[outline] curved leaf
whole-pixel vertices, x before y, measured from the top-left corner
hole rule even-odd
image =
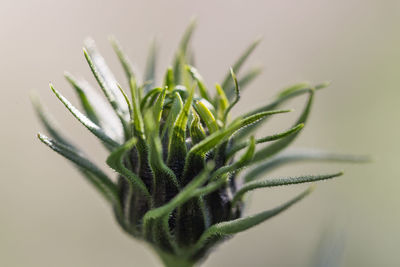
[[[273,209],[258,213],[258,214],[250,216],[216,224],[207,229],[203,234],[196,245],[194,251],[202,247],[206,244],[208,240],[214,237],[224,237],[236,234],[242,232],[259,224],[263,222],[284,211],[302,199],[313,191],[313,187],[311,187],[291,200]]]
[[[150,221],[162,218],[164,216],[168,216],[172,211],[180,206],[191,198],[193,197],[193,193],[195,189],[196,189],[205,183],[212,168],[212,164],[209,165],[203,172],[198,175],[188,184],[170,201],[164,205],[155,209],[150,210],[144,215],[143,220],[143,229],[147,229],[146,225],[150,223]]]
[[[151,42],[146,62],[146,66],[145,70],[144,79],[147,83],[144,87],[144,92],[148,92],[153,86],[156,80],[156,73],[157,53],[158,52],[157,45],[155,39]]]
[[[256,152],[256,153],[253,159],[253,163],[260,161],[272,156],[285,148],[295,140],[299,133],[299,131],[296,132],[284,138],[279,140],[272,144]],[[309,91],[309,98],[305,108],[304,109],[301,115],[295,124],[296,125],[300,124],[304,124],[306,122],[309,115],[314,95],[314,90]]]
[[[82,171],[89,180],[102,195],[113,204],[118,205],[118,197],[117,188],[115,184],[110,180],[106,174],[102,171],[93,163],[87,159],[87,157],[80,152],[55,140],[53,140],[44,135],[39,133],[38,137],[42,142],[48,146],[53,150],[69,160],[78,166]]]
[[[362,163],[370,161],[369,157],[364,156],[360,156],[340,154],[333,153],[324,151],[313,150],[305,149],[307,150],[288,151],[290,152],[281,153],[262,164],[256,167],[246,174],[244,178],[245,182],[249,182],[253,181],[257,179],[263,174],[281,166],[290,163],[304,161],[318,161],[337,162],[341,162]]]
[[[119,144],[108,136],[99,126],[94,123],[84,115],[77,109],[64,97],[54,88],[52,84],[50,84],[50,87],[54,93],[57,97],[65,106],[78,120],[80,122],[90,131],[97,137],[101,140],[108,146],[111,148],[118,146]]]
[[[239,201],[240,201],[247,192],[257,189],[262,188],[281,186],[286,185],[306,183],[320,181],[334,178],[343,175],[343,172],[338,172],[338,173],[322,175],[311,175],[295,177],[289,177],[281,178],[250,182],[243,185],[243,187],[237,192],[232,200],[232,208]]]
[[[171,135],[172,137],[173,126],[179,113],[180,113],[183,107],[183,102],[179,94],[180,93],[174,93],[174,99],[172,105],[172,106],[169,111],[166,121],[164,124],[163,129],[161,134],[161,138],[162,140],[167,132],[168,132],[168,137],[169,139]]]
[[[189,43],[194,31],[196,25],[196,21],[194,20],[193,19],[185,31],[179,45],[178,50],[176,53],[174,60],[173,67],[174,80],[176,84],[180,84],[182,83],[182,79],[181,75],[183,74],[184,70],[184,65],[188,58],[188,55],[187,55]]]
[[[261,138],[255,140],[256,144],[258,144],[266,142],[275,141],[297,132],[301,130],[304,126],[304,125],[305,124],[301,123],[281,133],[276,134],[268,136]],[[244,148],[248,145],[249,142],[243,142],[241,143],[233,146],[227,153],[227,158],[229,158],[237,152]]]
[[[251,43],[250,45],[237,60],[234,64],[232,68],[232,70],[236,73],[238,73],[244,63],[251,54],[255,49],[257,47],[261,40],[261,38],[260,38]],[[234,91],[230,89],[233,88],[232,83],[231,76],[231,72],[230,72],[228,73],[227,73],[223,82],[222,83],[222,88],[224,88],[226,94],[228,98],[228,99],[232,99],[234,95]]]
[[[116,148],[108,157],[106,161],[109,166],[121,175],[126,178],[129,184],[131,184],[135,189],[139,191],[148,198],[150,198],[149,192],[142,180],[134,173],[132,171],[125,167],[124,163],[124,159],[127,153],[136,145],[137,139],[132,137],[130,140]]]
[[[113,36],[112,35],[109,39],[114,51],[116,54],[123,68],[125,73],[128,80],[129,81],[130,79],[135,77],[132,64],[131,63],[129,59],[122,49],[117,39]]]
[[[193,116],[194,118],[191,123],[190,130],[190,136],[194,145],[200,142],[206,138],[206,135],[204,130],[201,124],[200,119],[196,112],[194,111],[192,111]]]
[[[183,169],[183,163],[186,156],[187,151],[186,144],[186,134],[188,119],[193,97],[194,91],[192,90],[189,96],[186,100],[185,104],[183,108],[180,112],[174,124],[172,132],[169,140],[168,153],[168,157],[167,162],[169,167],[172,168],[175,173],[179,176]]]
[[[204,83],[204,81],[202,77],[199,73],[197,69],[191,66],[187,65],[186,64],[185,68],[191,75],[192,77],[197,83],[201,97],[207,100],[208,102],[211,99],[208,93],[208,91]]]
[[[219,127],[212,113],[206,106],[202,101],[195,101],[195,108],[198,113],[200,117],[203,121],[207,127],[209,132],[212,133],[216,132],[219,128]]]
[[[240,91],[239,86],[236,75],[235,74],[232,68],[231,69],[231,75],[234,82],[235,95],[235,99],[234,100],[228,107],[225,111],[224,114],[223,118],[223,122],[225,123],[228,115],[232,108],[239,102],[240,98]]]
[[[95,124],[100,125],[100,121],[93,106],[92,105],[90,100],[83,89],[82,88],[79,84],[77,80],[70,74],[69,73],[65,73],[64,75],[67,80],[72,86],[75,90],[81,102],[81,106],[84,108],[85,112],[89,119],[95,123]]]
[[[97,81],[111,105],[120,119],[122,121],[127,119],[129,115],[128,108],[117,86],[117,82],[114,76],[106,64],[104,59],[97,50],[94,41],[88,38],[85,43],[84,54],[87,61],[91,70]]]

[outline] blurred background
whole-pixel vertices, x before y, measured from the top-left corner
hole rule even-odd
[[[332,81],[331,87],[318,92],[310,121],[293,147],[320,148],[336,152],[371,155],[375,162],[368,164],[300,164],[274,172],[271,177],[293,174],[316,174],[344,170],[345,176],[320,184],[311,196],[282,214],[259,226],[239,235],[222,245],[207,259],[204,266],[311,266],[316,262],[329,262],[334,266],[399,266],[400,220],[399,112],[400,28],[400,1],[353,0],[243,1],[234,0],[172,1],[101,1],[97,0],[21,1],[0,0],[0,80],[1,84],[0,111],[1,126],[0,151],[0,266],[160,266],[158,259],[145,245],[130,238],[119,229],[107,205],[70,164],[38,141],[35,133],[43,129],[36,118],[29,100],[30,91],[35,90],[71,139],[75,140],[101,165],[107,155],[95,138],[77,123],[50,91],[47,84],[51,80],[59,90],[77,104],[74,94],[63,78],[63,71],[67,70],[95,84],[81,50],[83,39],[92,36],[114,72],[123,84],[123,73],[106,38],[112,33],[119,39],[125,50],[138,67],[143,69],[148,45],[155,36],[160,47],[158,73],[162,73],[171,61],[181,35],[192,17],[197,16],[198,26],[192,44],[196,51],[197,66],[210,87],[221,80],[232,63],[250,42],[262,34],[263,40],[246,66],[259,65],[264,67],[263,74],[243,93],[241,104],[233,110],[236,114],[267,102],[281,88],[305,80],[313,82]],[[253,197],[249,214],[266,209],[283,202],[302,190],[302,185],[289,188],[259,190]],[[297,111],[272,121],[263,128],[262,135],[288,128],[301,110],[304,98],[287,104]]]

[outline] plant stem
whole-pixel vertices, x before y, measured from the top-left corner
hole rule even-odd
[[[192,267],[196,264],[195,263],[186,259],[185,258],[170,254],[168,254],[158,250],[156,250],[157,253],[160,257],[165,267]]]

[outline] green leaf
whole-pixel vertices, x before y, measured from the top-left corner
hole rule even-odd
[[[130,79],[135,77],[132,64],[127,56],[124,52],[117,39],[113,36],[112,35],[109,39],[110,42],[121,64],[123,68],[125,73],[128,80],[129,81]]]
[[[194,248],[201,249],[207,241],[214,237],[224,237],[236,234],[242,232],[259,224],[273,217],[286,210],[293,205],[302,199],[313,191],[313,187],[311,187],[291,200],[273,209],[258,213],[258,214],[225,222],[219,223],[212,226],[205,231]]]
[[[282,91],[278,93],[278,99],[280,98],[284,98],[293,94],[297,92],[299,92],[305,89],[310,88],[311,88],[311,86],[309,82],[300,82],[302,83],[295,84],[284,89]]]
[[[210,180],[212,181],[225,174],[230,174],[238,171],[242,168],[246,166],[248,162],[250,162],[254,155],[255,149],[255,138],[251,137],[249,142],[247,151],[243,154],[239,160],[232,164],[227,166],[222,167],[215,171],[215,172]]]
[[[156,126],[156,130],[157,134],[158,134],[162,116],[164,102],[166,94],[166,88],[164,88],[160,93],[155,104],[153,108],[153,113]]]
[[[186,100],[185,104],[183,108],[180,112],[174,124],[172,132],[169,141],[168,152],[168,156],[167,163],[168,161],[168,166],[172,168],[175,173],[179,176],[183,168],[183,163],[186,156],[187,151],[186,144],[186,133],[188,120],[190,109],[192,105],[192,101],[194,92],[192,89],[189,96]]]
[[[55,123],[48,113],[44,110],[44,108],[41,104],[38,97],[37,96],[32,94],[31,96],[31,100],[35,110],[42,124],[53,139],[54,139],[65,146],[69,146],[71,149],[75,149],[75,146],[71,144],[71,142],[66,139],[55,126]]]
[[[303,88],[304,83],[300,83],[283,90],[283,92],[290,91],[290,93],[283,93],[282,97],[278,95],[278,96],[273,102],[247,113],[245,116],[250,116],[250,115],[264,111],[275,109],[286,102],[293,98],[310,92],[314,88]],[[242,139],[251,133],[255,131],[257,127],[261,126],[267,120],[261,120],[247,128],[236,135],[236,140]],[[326,83],[315,86],[315,91],[326,87],[328,85]],[[297,88],[297,90],[292,90],[289,88]]]
[[[334,178],[343,175],[343,172],[338,172],[338,173],[322,175],[311,175],[295,177],[289,177],[274,179],[259,181],[249,182],[244,184],[241,188],[234,196],[232,200],[232,207],[234,207],[237,202],[242,200],[243,196],[250,191],[261,188],[273,187],[287,185],[306,183],[320,181]]]
[[[217,106],[218,110],[218,116],[222,121],[225,112],[229,105],[229,102],[222,88],[219,84],[217,84],[215,85],[217,93],[215,101],[215,105]]]
[[[123,96],[128,107],[130,116],[130,120],[133,121],[133,107],[130,100],[129,99],[129,98],[122,87],[120,86],[122,85],[117,84],[118,87],[120,91]]]
[[[256,152],[256,153],[253,159],[253,163],[263,160],[272,156],[281,151],[293,142],[300,132],[298,131],[284,138],[279,140],[272,144]],[[306,122],[309,115],[314,95],[314,90],[310,90],[309,94],[309,98],[305,108],[304,109],[301,115],[295,124],[296,125],[300,124],[304,124]]]
[[[254,50],[260,42],[262,38],[260,38],[251,43],[250,45],[244,52],[237,60],[234,64],[232,68],[232,70],[236,73],[238,73],[244,63]],[[234,95],[234,91],[232,90],[233,86],[231,78],[231,72],[228,72],[225,77],[224,81],[222,83],[222,88],[224,88],[226,94],[228,98],[228,99],[232,99]]]
[[[149,139],[149,160],[150,166],[152,170],[154,179],[154,189],[153,193],[154,203],[156,207],[159,206],[172,198],[172,196],[178,194],[179,185],[178,181],[174,173],[164,162],[162,156],[163,154],[162,149],[162,145],[158,133],[159,131],[153,116],[149,111],[145,117],[145,124]]]
[[[179,94],[180,93],[174,93],[172,106],[169,111],[166,121],[164,124],[163,129],[161,134],[161,138],[162,140],[167,132],[168,132],[168,138],[172,137],[173,126],[175,122],[178,115],[181,111],[183,107],[183,102]]]
[[[203,121],[207,127],[208,130],[210,134],[214,133],[214,132],[218,131],[219,127],[212,113],[202,101],[195,101],[195,102],[194,106],[200,117]]]
[[[185,161],[184,174],[182,180],[183,184],[189,181],[192,176],[197,174],[199,170],[203,167],[205,155],[212,149],[213,149],[227,140],[237,131],[244,127],[245,127],[266,116],[287,112],[287,110],[280,110],[274,111],[265,112],[258,114],[245,118],[241,118],[234,121],[227,127],[217,131],[210,135],[199,143],[192,147],[188,153]]]
[[[76,149],[61,143],[55,140],[52,140],[46,136],[39,133],[38,137],[42,142],[48,146],[53,150],[69,160],[75,164],[81,169],[84,174],[88,173],[90,175],[85,177],[89,179],[89,180],[102,195],[113,204],[118,205],[118,200],[117,187],[107,176],[104,172],[99,169],[95,164],[88,160],[86,156],[81,152]]]
[[[57,97],[65,106],[78,120],[80,122],[90,131],[97,137],[105,143],[108,147],[112,148],[118,146],[119,144],[108,136],[101,128],[84,115],[77,109],[64,97],[54,88],[52,84],[50,84],[50,87],[54,93]]]
[[[203,196],[211,193],[225,185],[229,178],[230,178],[229,174],[233,174],[233,173],[237,172],[243,168],[246,167],[247,163],[251,160],[254,154],[255,150],[255,142],[254,138],[251,138],[250,143],[247,150],[238,161],[230,165],[222,167],[215,171],[210,178],[210,182],[206,186],[196,189],[193,194],[193,197]]]
[[[101,128],[113,139],[119,142],[123,142],[125,138],[122,125],[120,119],[113,110],[111,106],[86,80],[82,79],[77,79],[67,72],[65,72],[64,75],[67,80],[71,85],[77,91],[76,85],[82,91],[90,103],[97,118],[97,122],[94,117],[90,111],[85,109],[86,115],[96,124]]]
[[[152,102],[148,100],[151,99],[157,94],[159,93],[164,89],[156,87],[158,88],[155,88],[146,93],[146,94],[143,98],[140,103],[140,109],[143,110],[144,110],[147,104],[147,102]]]
[[[187,55],[189,43],[194,31],[196,25],[196,21],[194,20],[193,19],[185,31],[182,38],[177,51],[174,59],[173,68],[174,80],[176,84],[181,84],[182,80],[181,74],[182,74],[184,69],[184,65],[187,60]]]
[[[194,118],[192,121],[190,128],[190,134],[192,141],[193,145],[194,145],[200,142],[207,137],[204,130],[202,126],[200,121],[200,117],[198,116],[196,111],[192,111],[193,116]]]
[[[174,77],[173,69],[170,66],[167,70],[167,71],[164,78],[164,86],[168,87],[168,91],[172,91],[173,90],[175,86]]]
[[[134,118],[134,124],[135,132],[139,139],[139,141],[145,139],[145,137],[143,119],[139,105],[138,90],[137,86],[136,85],[136,81],[132,78],[130,81],[130,89],[131,93],[133,110]]]
[[[262,138],[256,139],[256,144],[258,144],[266,142],[275,141],[290,135],[299,131],[304,127],[304,123],[301,123],[283,132],[264,137]],[[234,155],[234,154],[247,146],[249,142],[243,142],[233,146],[227,153],[227,158],[229,158]]]
[[[250,116],[246,118],[241,118],[237,119],[231,123],[228,127],[219,130],[210,135],[205,139],[196,145],[192,147],[188,154],[187,159],[188,161],[192,157],[196,155],[202,155],[206,154],[209,150],[213,148],[217,145],[225,141],[237,131],[261,119],[266,116],[277,114],[290,112],[290,110],[277,110],[275,111],[261,112],[261,113]]]
[[[95,123],[95,124],[100,125],[100,121],[92,104],[82,87],[76,79],[70,74],[66,72],[64,75],[67,80],[75,90],[81,102],[81,104],[88,118]]]
[[[369,158],[365,156],[360,156],[340,154],[322,151],[305,149],[307,150],[288,151],[290,152],[281,153],[251,170],[245,175],[244,180],[246,182],[250,182],[255,180],[265,173],[286,164],[291,163],[305,161],[315,161],[338,162],[361,163],[369,162]]]
[[[192,77],[197,83],[201,97],[207,100],[208,102],[211,99],[208,93],[208,91],[204,83],[204,81],[202,77],[199,73],[197,69],[191,66],[187,65],[186,64],[185,68],[191,75]]]
[[[235,98],[233,102],[229,105],[224,114],[223,121],[225,123],[227,119],[227,117],[232,108],[239,102],[240,98],[240,91],[238,83],[237,78],[232,68],[231,70],[231,74],[233,81],[234,79],[235,91]]]
[[[142,193],[146,197],[150,200],[150,194],[148,190],[143,182],[137,175],[127,168],[126,168],[124,164],[124,160],[128,152],[135,146],[137,140],[136,138],[132,138],[126,142],[115,149],[108,157],[106,161],[108,165],[126,179],[128,183],[132,185],[134,189]]]
[[[148,56],[147,55],[146,67],[144,76],[144,80],[148,82],[145,86],[144,88],[144,92],[147,92],[153,87],[156,80],[156,73],[157,53],[158,51],[156,42],[157,41],[153,40],[150,46]]]
[[[114,76],[106,64],[104,59],[97,50],[93,40],[90,39],[85,42],[85,48],[83,49],[85,57],[93,74],[105,95],[108,100],[123,124],[124,124],[124,120],[127,120],[129,116],[128,108],[117,86],[117,82]]]
[[[241,89],[242,90],[246,88],[248,84],[249,84],[262,73],[262,68],[258,67],[254,67],[242,75],[238,82],[238,84]],[[235,91],[233,90],[236,88],[232,87],[231,91]]]
[[[150,210],[144,215],[143,220],[143,229],[147,229],[146,225],[152,220],[159,219],[170,214],[174,210],[186,202],[193,197],[193,192],[199,187],[203,185],[206,181],[210,172],[213,167],[213,165],[211,162],[207,167],[188,184],[170,201],[164,205],[155,209]]]

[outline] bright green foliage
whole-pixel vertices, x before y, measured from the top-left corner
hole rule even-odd
[[[157,87],[156,73],[157,46],[152,42],[144,76],[141,83],[128,58],[115,38],[111,38],[111,43],[126,75],[130,95],[120,86],[91,39],[85,43],[84,56],[108,104],[97,98],[88,83],[78,80],[68,73],[64,75],[77,94],[83,111],[75,107],[50,84],[52,91],[78,121],[99,139],[110,152],[105,163],[116,172],[115,180],[110,178],[73,144],[63,136],[64,131],[57,130],[49,116],[35,97],[33,102],[39,117],[50,137],[41,134],[37,135],[43,143],[72,162],[84,176],[105,198],[113,208],[118,222],[127,233],[152,245],[167,266],[190,266],[204,259],[215,245],[228,238],[263,222],[287,209],[310,193],[311,188],[278,207],[254,215],[244,216],[243,212],[247,194],[256,189],[313,182],[334,178],[343,174],[339,173],[257,180],[276,168],[292,162],[313,160],[358,162],[366,159],[313,151],[289,153],[284,151],[297,137],[307,122],[317,90],[322,89],[326,84],[312,86],[306,83],[297,84],[280,92],[272,102],[233,119],[230,114],[240,99],[240,90],[260,74],[260,68],[254,68],[240,76],[239,71],[259,43],[259,39],[251,44],[233,65],[221,85],[216,84],[214,90],[209,90],[205,80],[194,66],[190,41],[195,26],[194,21],[185,32],[171,66],[164,72],[162,83]],[[306,103],[296,122],[286,130],[277,130],[275,134],[259,138],[254,137],[254,131],[272,116],[283,116],[292,110],[277,109],[289,100],[306,94]]]

